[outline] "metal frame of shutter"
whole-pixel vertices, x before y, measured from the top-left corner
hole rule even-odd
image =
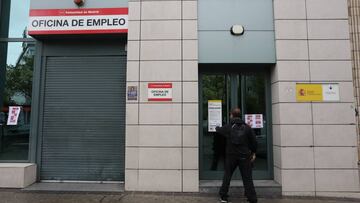
[[[98,43],[90,42],[88,43],[51,43],[44,45],[43,56],[43,93],[42,97],[43,103],[40,117],[42,117],[41,128],[42,133],[40,151],[41,155],[40,172],[40,180],[83,181],[124,181],[125,151],[125,126],[126,74],[126,56],[120,50],[124,50],[124,45],[117,43]]]

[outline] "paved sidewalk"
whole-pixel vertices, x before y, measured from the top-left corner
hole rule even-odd
[[[129,192],[117,194],[118,193],[66,193],[44,192],[26,192],[18,190],[2,190],[0,193],[0,203],[206,203],[219,202],[217,197],[213,195],[195,194],[149,193],[133,193]],[[300,198],[287,198],[265,199],[261,198],[258,203],[352,203],[360,201],[358,200],[332,199],[322,199]],[[230,201],[234,203],[238,203],[247,202],[242,198],[231,198]]]

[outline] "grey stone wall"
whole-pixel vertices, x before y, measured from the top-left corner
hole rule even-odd
[[[275,29],[277,54],[277,64],[272,73],[273,132],[274,166],[275,180],[281,184],[284,195],[301,195],[320,196],[330,192],[358,192],[359,188],[357,147],[353,88],[348,20],[348,9],[346,0],[274,0]],[[300,103],[296,101],[296,83],[338,83],[340,87],[340,102],[304,102]]]
[[[198,63],[197,16],[197,0],[130,0],[129,5],[128,61],[127,70],[127,86],[138,86],[139,92],[139,100],[134,102],[127,101],[126,146],[126,158],[125,189],[132,191],[157,191],[194,192],[199,190],[198,141]],[[148,93],[147,86],[149,82],[171,82],[173,86],[173,102],[148,102]]]

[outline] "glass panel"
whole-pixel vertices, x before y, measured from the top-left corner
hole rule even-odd
[[[254,165],[255,166],[254,170],[268,170],[267,141],[267,137],[266,114],[266,105],[265,82],[265,76],[260,74],[255,75],[249,75],[242,77],[244,78],[245,88],[244,93],[245,91],[244,100],[245,98],[244,105],[244,114],[263,114],[264,124],[263,128],[259,128],[253,129],[256,135],[258,143],[257,159]]]
[[[0,67],[4,73],[0,75],[1,81],[5,81],[5,86],[0,89],[0,93],[1,99],[0,104],[1,108],[0,117],[1,124],[0,128],[0,160],[28,160],[29,142],[30,121],[31,107],[32,80],[35,46],[31,43],[9,43],[7,44],[1,44],[2,49],[0,49],[1,55],[6,57],[6,62],[1,62]],[[8,125],[7,121],[9,114],[9,108],[10,106],[20,107],[20,112],[16,125]]]
[[[30,0],[11,0],[10,9],[10,13],[9,34],[9,38],[23,38],[27,37],[26,34],[26,28],[28,23],[29,13],[30,4]]]
[[[223,171],[224,167],[225,145],[225,140],[223,136],[218,135],[214,132],[209,132],[208,127],[208,100],[222,100],[222,122],[225,123],[228,121],[229,103],[228,96],[228,80],[225,74],[221,74],[217,75],[202,75],[202,107],[203,111],[202,120],[202,127],[203,133],[202,142],[203,152],[202,157],[203,165],[202,163],[203,170],[208,171]]]

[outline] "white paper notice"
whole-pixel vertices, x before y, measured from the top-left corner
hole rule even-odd
[[[246,114],[245,117],[245,121],[249,126],[250,124],[251,128],[263,128],[263,115],[261,114]]]
[[[9,108],[9,112],[8,116],[7,125],[17,125],[19,116],[21,109],[21,107],[17,106],[10,106]]]
[[[217,126],[221,127],[222,125],[222,100],[209,100],[208,103],[208,131],[211,132],[216,132],[216,128]]]
[[[340,101],[339,86],[338,84],[324,84],[322,85],[323,93],[323,100],[326,101]]]

